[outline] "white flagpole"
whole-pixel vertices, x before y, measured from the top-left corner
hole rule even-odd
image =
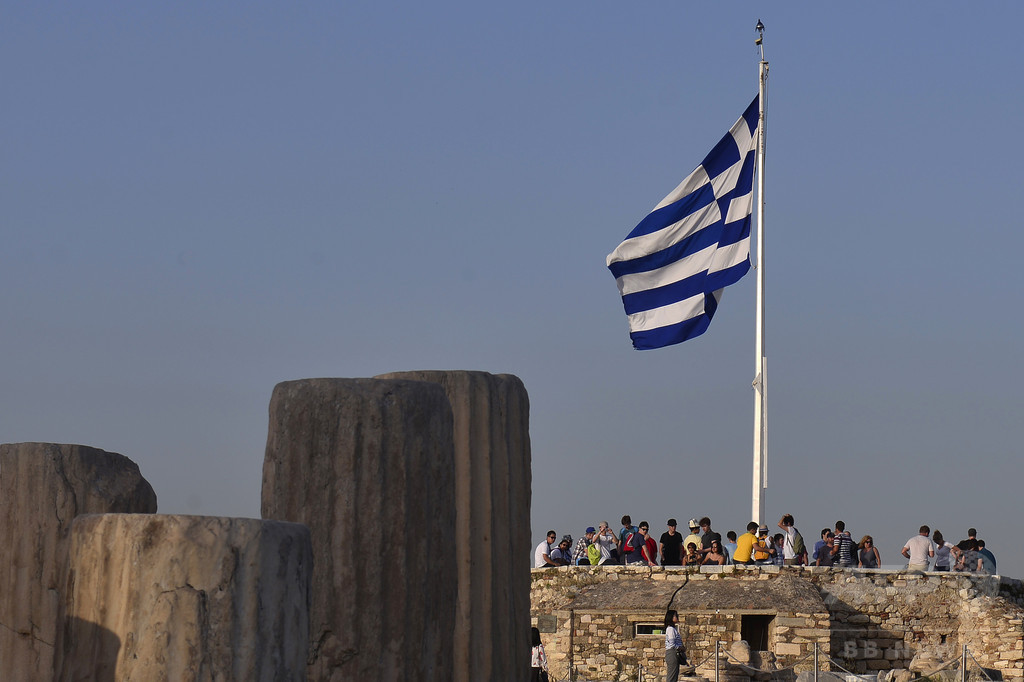
[[[765,104],[768,63],[764,58],[763,39],[764,26],[759,19],[756,29],[759,33],[756,43],[760,51],[759,74],[759,112],[757,154],[758,199],[757,214],[757,261],[755,266],[757,276],[755,362],[755,376],[753,383],[755,401],[754,408],[753,476],[752,521],[765,525],[764,492],[767,486],[767,411],[764,300],[765,269],[764,258],[764,213],[766,108]]]

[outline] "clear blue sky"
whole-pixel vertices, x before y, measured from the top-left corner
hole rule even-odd
[[[1008,574],[1024,577],[1024,548],[1020,543],[1022,333],[1021,222],[1024,4],[787,3],[569,2],[533,4],[453,3],[8,3],[0,23],[2,102],[0,305],[4,321],[0,383],[0,441],[75,441],[134,458],[157,490],[161,512],[257,517],[269,398],[276,382],[307,377],[355,377],[408,369],[478,369],[521,376],[532,396],[533,542],[549,528],[577,537],[586,525],[630,514],[660,534],[666,518],[711,515],[717,530],[743,529],[750,509],[754,277],[728,290],[706,335],[668,350],[634,352],[605,254],[711,149],[757,91],[754,23],[763,19],[771,68],[768,151],[768,338],[770,409],[769,521],[791,511],[808,539],[841,517],[856,536],[873,534],[887,564],[924,522],[956,541],[975,525]]]

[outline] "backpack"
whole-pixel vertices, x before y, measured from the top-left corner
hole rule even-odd
[[[601,558],[601,551],[599,546],[596,542],[588,546],[587,551],[587,556],[591,565],[595,566],[599,565]]]
[[[806,552],[806,548],[803,537],[797,529],[793,526],[794,536],[792,543],[793,551],[795,556],[799,557]]]
[[[840,565],[849,567],[856,558],[856,548],[852,538],[844,534],[835,535],[834,545],[838,549],[833,557],[833,565]],[[844,546],[846,549],[846,555],[844,558]]]
[[[631,553],[643,546],[644,542],[642,536],[640,536],[639,532],[632,532],[628,534],[624,548],[625,553]]]
[[[766,543],[771,541],[771,538],[763,539],[759,538],[757,542],[754,546],[754,550],[753,557],[755,561],[763,561],[768,560],[771,556],[767,549],[767,545]]]

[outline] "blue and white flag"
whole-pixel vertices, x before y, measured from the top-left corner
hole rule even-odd
[[[607,258],[607,265],[616,279],[628,319],[632,343],[637,350],[653,349],[679,343],[700,335],[706,330],[716,310],[723,288],[738,281],[750,268],[749,247],[755,156],[759,113],[758,100],[756,96],[740,119],[686,179],[648,214]]]

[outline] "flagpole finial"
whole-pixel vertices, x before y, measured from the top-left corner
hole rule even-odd
[[[758,37],[755,41],[755,45],[759,47],[762,61],[764,60],[763,36],[765,28],[763,24],[759,18],[755,29],[758,33]]]

